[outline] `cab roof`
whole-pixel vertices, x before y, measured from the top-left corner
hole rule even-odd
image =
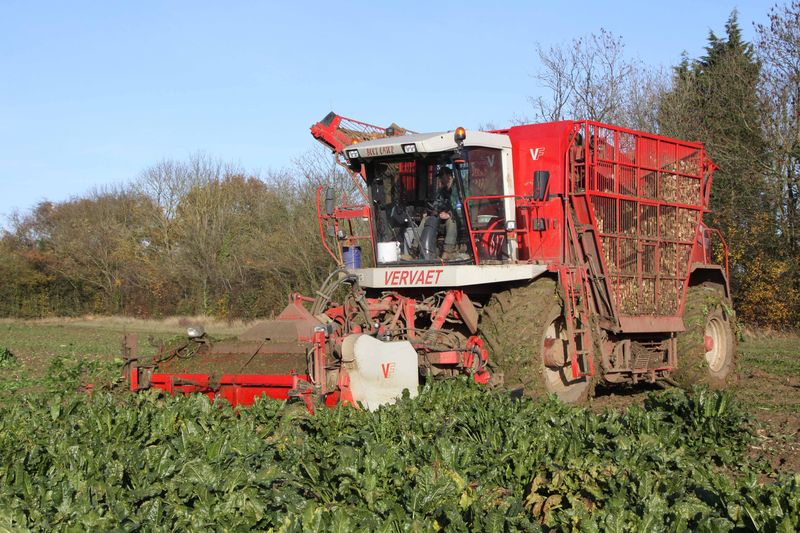
[[[405,154],[422,154],[452,151],[458,147],[453,132],[422,133],[393,136],[354,144],[345,148],[344,152],[348,159],[355,159],[353,151],[358,150],[358,159],[370,159],[378,157],[388,157]],[[463,145],[467,147],[474,146],[502,149],[511,147],[511,142],[508,135],[474,130],[468,130]],[[409,147],[413,145],[413,150]]]

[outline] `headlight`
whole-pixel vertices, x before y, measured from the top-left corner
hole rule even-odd
[[[358,150],[354,149],[352,150],[347,150],[346,153],[347,158],[352,160],[353,159],[357,159],[359,156]]]
[[[202,338],[206,333],[203,327],[198,325],[199,326],[191,326],[187,328],[187,336],[190,340]]]
[[[404,153],[409,154],[416,153],[417,149],[416,150],[416,145],[413,143],[408,143],[410,144],[405,144],[401,145]]]

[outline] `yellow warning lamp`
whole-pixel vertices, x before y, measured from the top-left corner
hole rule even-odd
[[[454,139],[457,145],[457,147],[453,155],[453,163],[461,164],[465,162],[464,146],[464,141],[466,137],[466,133],[465,128],[461,127],[457,127],[454,133]]]

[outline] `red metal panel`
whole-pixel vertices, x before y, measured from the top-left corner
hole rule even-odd
[[[683,322],[680,317],[635,316],[620,317],[620,324],[623,330],[629,333],[643,333],[656,331],[661,332],[677,332],[685,330]]]
[[[219,397],[226,399],[233,405],[251,405],[257,397],[265,396],[279,400],[285,400],[289,398],[288,393],[295,385],[298,378],[302,380],[309,380],[308,376],[253,374],[225,374],[215,381],[207,374],[178,374],[154,373],[150,379],[150,387],[163,390],[170,394],[181,394],[202,393],[212,399]],[[138,372],[134,372],[133,379],[138,378]]]
[[[534,172],[539,171],[547,171],[550,175],[547,198],[534,209],[517,200],[517,218],[518,228],[525,228],[525,236],[520,238],[519,259],[551,264],[563,261],[565,250],[565,230],[564,207],[562,196],[567,192],[566,161],[565,155],[569,146],[569,138],[572,133],[575,122],[569,121],[548,123],[518,126],[512,127],[505,132],[511,140],[515,190],[517,197],[530,199],[534,193]],[[543,230],[540,220],[546,222]],[[525,222],[525,226],[520,225],[521,220]]]

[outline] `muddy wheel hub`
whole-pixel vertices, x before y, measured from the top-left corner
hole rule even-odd
[[[564,383],[565,376],[562,375],[565,372],[567,359],[566,344],[566,333],[562,325],[561,320],[557,318],[550,323],[543,339],[544,371],[544,377],[546,381],[548,390],[557,394],[563,394],[569,389],[569,385]]]
[[[719,317],[712,317],[708,322],[705,329],[704,343],[705,353],[705,358],[712,372],[719,372],[723,367],[725,362],[727,346],[726,347],[725,324]]]

